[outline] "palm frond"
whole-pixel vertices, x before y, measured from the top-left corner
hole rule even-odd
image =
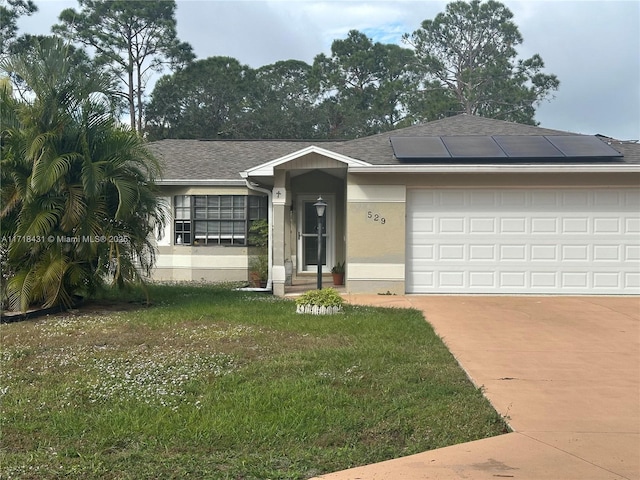
[[[64,212],[60,220],[60,225],[63,231],[73,231],[74,229],[82,230],[82,224],[86,218],[87,209],[86,207],[84,189],[79,185],[69,185],[66,189],[66,198]]]
[[[34,288],[36,279],[32,272],[28,270],[23,270],[18,272],[11,278],[7,284],[7,292],[10,310],[26,312],[30,305],[35,299],[32,295]]]
[[[126,177],[113,177],[109,180],[115,187],[118,193],[118,205],[114,218],[119,219],[123,218],[135,209],[137,205],[138,193],[137,184]]]
[[[54,250],[50,250],[46,256],[40,261],[35,270],[45,301],[43,307],[48,308],[60,304],[68,307],[72,307],[72,293],[65,284],[65,276],[70,264],[70,259],[59,251]]]
[[[69,174],[74,160],[79,157],[77,153],[68,153],[47,158],[43,156],[38,159],[33,168],[33,173],[31,179],[31,185],[35,192],[44,193],[48,191],[64,177]]]

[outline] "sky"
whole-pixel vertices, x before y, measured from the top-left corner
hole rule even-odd
[[[528,58],[537,53],[545,63],[545,73],[553,73],[560,79],[560,86],[550,101],[546,101],[537,108],[536,119],[542,127],[584,134],[601,134],[623,140],[640,140],[640,2],[636,0],[502,0],[511,11],[524,41],[517,48],[520,58]],[[176,20],[179,39],[191,44],[198,59],[221,55],[233,57],[255,68],[282,60],[297,59],[311,64],[315,56],[321,53],[329,55],[332,40],[345,38],[349,30],[358,29],[376,41],[402,44],[401,37],[418,29],[423,20],[431,19],[444,10],[448,2],[432,0],[258,0],[177,0]],[[79,8],[76,0],[35,0],[40,12],[19,22],[20,33],[47,34],[64,8]]]

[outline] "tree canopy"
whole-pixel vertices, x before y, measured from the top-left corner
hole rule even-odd
[[[299,60],[285,60],[254,69],[233,58],[220,56],[195,61],[191,46],[176,38],[176,0],[78,0],[80,8],[63,10],[53,32],[86,49],[88,59],[80,59],[92,69],[108,72],[122,102],[119,107],[127,111],[132,128],[151,139],[174,138],[353,138],[461,113],[471,114],[536,125],[535,112],[540,103],[551,98],[560,83],[556,76],[544,72],[544,62],[539,54],[520,59],[516,48],[524,41],[509,9],[497,0],[455,0],[432,19],[426,19],[416,31],[402,35],[405,46],[378,42],[357,30],[351,30],[345,38],[334,40],[329,53],[316,55],[311,65]],[[24,37],[16,39],[16,18],[34,12],[33,0],[5,0],[0,21],[3,42],[10,41],[16,53],[28,49],[32,39]],[[156,83],[152,94],[146,92],[148,80],[158,73],[165,73]]]
[[[326,125],[329,127],[325,134],[330,137],[351,137],[367,135],[394,128],[400,125],[412,115],[407,109],[407,101],[417,88],[419,79],[415,66],[413,51],[395,45],[376,42],[357,30],[351,30],[346,39],[333,41],[331,48],[331,58],[321,54],[315,57],[313,68],[315,85],[323,100],[319,107],[328,112]]]
[[[12,44],[16,38],[16,34],[18,30],[17,23],[20,16],[33,14],[38,10],[32,0],[6,0],[0,4],[0,56],[7,54]]]
[[[296,138],[315,138],[322,135],[317,129],[318,121],[318,111],[315,107],[317,97],[311,90],[309,85],[312,68],[307,63],[296,60],[287,60],[264,66],[254,71],[251,77],[252,83],[248,96],[248,110],[246,119],[243,123],[245,135],[267,139]]]
[[[74,42],[92,48],[98,65],[103,67],[118,79],[126,88],[121,94],[126,100],[132,128],[142,133],[144,127],[144,94],[147,82],[151,73],[160,71],[168,66],[174,68],[184,65],[194,58],[191,46],[178,40],[176,32],[175,10],[176,6],[175,0],[78,0],[81,10],[67,9],[60,14],[60,23],[52,28],[54,32]]]
[[[523,39],[513,19],[513,13],[502,3],[492,0],[484,2],[473,0],[471,2],[457,1],[448,4],[444,13],[440,13],[432,20],[424,20],[419,30],[404,36],[405,41],[413,47],[423,70],[425,81],[436,82],[455,100],[454,113],[464,113],[530,124],[534,124],[535,107],[559,87],[557,76],[542,73],[544,65],[541,57],[537,54],[528,59],[517,59],[516,46],[522,43]]]
[[[311,65],[295,60],[283,61],[254,70],[229,57],[216,57],[198,61],[191,67],[164,77],[157,83],[149,107],[149,138],[351,138],[373,134],[416,123],[464,113],[535,125],[535,108],[558,88],[559,82],[555,75],[544,73],[544,62],[538,54],[526,59],[518,58],[517,46],[523,41],[510,9],[495,0],[451,3],[433,19],[424,20],[419,30],[402,36],[408,47],[377,42],[360,31],[351,30],[345,38],[333,41],[330,54],[318,54]]]
[[[230,57],[211,57],[207,59],[195,61],[183,70],[171,75],[164,76],[157,83],[148,106],[148,130],[154,138],[232,138],[239,135],[242,114],[246,111],[247,98],[249,91],[249,83],[254,72],[249,67]]]

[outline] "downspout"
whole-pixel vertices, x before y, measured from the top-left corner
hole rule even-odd
[[[266,194],[268,198],[268,223],[269,227],[268,232],[268,276],[266,289],[254,289],[257,290],[263,290],[272,291],[272,271],[273,255],[272,251],[273,233],[272,231],[273,219],[272,191],[258,186],[250,182],[248,178],[245,178],[246,185],[249,189]]]

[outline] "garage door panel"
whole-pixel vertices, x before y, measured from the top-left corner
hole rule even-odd
[[[476,234],[497,234],[496,223],[496,219],[492,217],[470,217],[469,220],[469,233]]]
[[[422,264],[426,266],[430,265],[430,262],[426,262],[424,261],[434,260],[435,258],[434,252],[435,246],[431,244],[425,245],[419,245],[415,247],[414,252],[414,264],[418,266]]]
[[[634,261],[640,261],[640,245],[626,245],[624,248],[624,260],[633,262]]]
[[[636,218],[628,217],[624,219],[625,221],[625,233],[630,234],[640,234],[640,218]]]
[[[438,286],[445,288],[451,288],[455,289],[464,288],[465,282],[465,272],[448,270],[438,272]]]
[[[472,288],[497,288],[497,272],[487,271],[473,271],[469,273],[469,283]]]
[[[629,207],[633,211],[640,211],[640,196],[636,190],[629,189],[621,193],[623,200],[625,206]]]
[[[532,262],[549,261],[558,261],[557,246],[555,245],[530,245],[530,259]]]
[[[561,201],[560,203],[562,207],[567,208],[574,208],[579,210],[583,210],[586,206],[590,206],[591,201],[589,197],[589,192],[582,190],[576,191],[565,191],[557,193],[557,195],[560,195]]]
[[[531,233],[535,235],[539,235],[558,234],[558,229],[559,219],[555,217],[531,217]]]
[[[556,207],[560,202],[561,197],[555,192],[551,194],[547,191],[539,190],[535,190],[530,192],[531,198],[531,205],[534,209],[537,208],[543,208]]]
[[[594,225],[593,234],[621,234],[621,223],[619,218],[602,217],[597,217],[593,219],[593,227]]]
[[[497,258],[496,257],[496,245],[488,244],[473,244],[468,246],[469,252],[468,259],[471,261],[490,261],[494,262]]]
[[[479,207],[483,207],[493,209],[497,204],[497,196],[496,192],[489,190],[478,190],[469,192],[469,199],[470,203]]]
[[[585,216],[583,217],[564,217],[559,220],[562,226],[562,230],[561,233],[566,234],[589,234],[589,218]]]
[[[594,205],[601,207],[617,207],[621,202],[621,195],[618,191],[612,190],[601,190],[593,192],[594,200]],[[625,198],[623,201],[626,200],[626,195]]]
[[[562,245],[561,253],[563,262],[584,262],[589,260],[589,245]]]
[[[487,293],[640,294],[640,207],[639,189],[624,189],[532,189],[492,191],[452,189],[409,190],[407,200],[407,291],[418,293]],[[431,232],[424,231],[425,225],[433,228]]]
[[[618,289],[621,285],[621,274],[616,272],[594,272],[593,277],[593,284],[594,288],[614,289]]]
[[[530,274],[531,284],[532,289],[540,288],[543,289],[552,288],[554,289],[558,287],[558,280],[559,276],[558,272],[548,271],[544,271],[540,272],[536,271],[532,271]]]
[[[621,260],[621,249],[619,245],[593,245],[593,258],[594,262],[613,261],[617,262]]]
[[[501,201],[500,204],[503,205],[508,205],[512,207],[527,207],[527,192],[520,190],[506,190],[499,193]]]
[[[435,276],[433,271],[428,272],[419,272],[415,274],[415,282],[419,291],[419,293],[425,293],[436,287],[435,280]]]
[[[465,219],[462,217],[444,217],[439,219],[438,226],[438,232],[442,234],[461,233],[465,233]]]
[[[426,233],[432,233],[435,231],[434,224],[434,218],[416,218],[414,222],[414,230],[415,234]]]
[[[526,260],[526,245],[509,244],[499,246],[500,256],[500,261],[518,261],[518,262]]]
[[[527,222],[525,217],[502,217],[499,224],[500,226],[500,234],[521,234],[526,233],[527,229],[526,228]]]
[[[624,276],[624,280],[625,284],[629,287],[639,289],[640,291],[640,272],[638,273],[625,273]]]
[[[587,272],[576,272],[566,271],[560,273],[561,279],[561,286],[566,289],[585,289],[589,288],[589,280]]]

